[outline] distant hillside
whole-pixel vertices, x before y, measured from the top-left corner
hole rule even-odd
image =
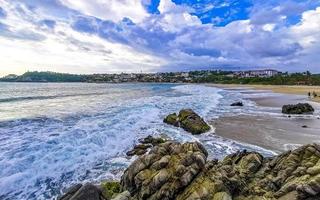
[[[19,76],[12,74],[11,74],[0,79],[0,81],[19,82],[84,82],[85,80],[85,76],[81,75],[68,74],[64,73],[46,72],[40,72],[34,71],[36,72],[27,72],[20,76]]]
[[[310,72],[296,73],[288,74],[290,73],[282,73],[277,75],[266,77],[262,76],[246,77],[237,76],[237,72],[225,71],[221,71],[201,71],[179,72],[158,73],[134,74],[136,73],[106,74],[79,75],[62,73],[48,72],[27,72],[20,76],[12,74],[6,76],[0,79],[0,81],[13,82],[78,82],[101,83],[123,83],[147,82],[170,83],[207,83],[230,84],[250,84],[273,85],[320,85],[320,74],[311,74]]]

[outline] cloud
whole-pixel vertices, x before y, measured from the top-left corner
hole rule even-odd
[[[142,22],[145,18],[149,16],[148,12],[145,9],[141,0],[101,0],[97,1],[77,0],[60,0],[64,5],[72,9],[78,10],[84,14],[97,17],[106,20],[110,20],[115,22],[119,22],[124,18],[130,18],[133,22],[138,23]]]
[[[231,69],[265,67],[292,71],[309,69],[320,72],[319,64],[320,42],[319,30],[320,2],[307,0],[302,2],[294,0],[276,1],[246,0],[241,2],[233,0],[224,1],[166,0],[109,0],[89,1],[81,0],[77,1],[65,0],[18,0],[14,1],[6,0],[0,0],[2,10],[6,13],[4,17],[0,18],[0,51],[5,53],[0,56],[1,61],[0,68],[4,66],[12,66],[17,71],[23,71],[25,65],[31,69],[40,69],[77,73],[120,72],[129,71],[133,72],[146,71],[173,71],[216,68]]]
[[[311,70],[315,71],[319,71],[320,56],[320,22],[319,24],[320,18],[320,7],[318,7],[313,10],[306,11],[302,14],[302,18],[300,22],[294,26],[290,27],[290,31],[291,37],[301,45],[303,49],[301,57],[299,57],[303,62],[304,67],[308,67]]]
[[[45,70],[75,73],[94,73],[119,72],[158,71],[161,66],[166,64],[166,61],[146,52],[138,51],[130,46],[113,41],[107,40],[99,34],[100,27],[107,28],[106,21],[96,19],[99,24],[99,30],[96,29],[97,34],[89,27],[84,27],[85,24],[95,23],[95,18],[92,17],[72,18],[77,20],[78,25],[76,30],[69,22],[49,20],[37,13],[37,11],[31,12],[23,17],[16,14],[16,7],[6,4],[11,11],[5,20],[6,24],[0,23],[1,34],[0,35],[0,58],[1,62],[0,67],[0,72],[5,67],[9,67],[14,73],[20,73],[26,70]],[[90,23],[79,23],[89,19]],[[42,25],[48,26],[49,28],[41,28]],[[33,20],[34,16],[38,16],[37,20]],[[16,25],[14,27],[8,24]]]

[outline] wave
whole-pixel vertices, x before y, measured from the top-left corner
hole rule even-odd
[[[21,101],[38,100],[44,100],[60,98],[75,97],[88,96],[105,95],[108,93],[102,93],[94,92],[96,93],[92,93],[74,94],[57,95],[41,96],[30,96],[18,97],[6,98],[0,99],[0,103],[4,103],[13,102]]]

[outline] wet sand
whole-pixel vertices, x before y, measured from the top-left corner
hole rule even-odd
[[[216,134],[220,136],[238,141],[255,145],[274,151],[278,153],[295,148],[304,144],[315,143],[320,143],[320,119],[309,119],[287,118],[274,118],[267,116],[244,116],[224,117],[212,122],[212,125],[216,127]],[[302,128],[305,124],[308,128]]]
[[[211,123],[216,129],[216,134],[223,137],[250,144],[255,145],[274,151],[278,153],[295,148],[302,145],[312,143],[320,143],[320,119],[314,116],[306,117],[299,117],[297,116],[289,118],[288,116],[281,114],[281,107],[285,104],[295,104],[301,102],[306,102],[311,103],[316,110],[320,110],[320,103],[312,102],[306,96],[294,94],[279,94],[272,96],[264,95],[268,92],[260,89],[253,90],[246,90],[249,88],[233,87],[228,86],[223,88],[229,90],[236,90],[245,94],[256,94],[249,98],[249,99],[256,102],[257,105],[264,107],[274,107],[279,108],[276,116],[260,114],[256,116],[249,116],[247,115],[223,117],[213,121]]]

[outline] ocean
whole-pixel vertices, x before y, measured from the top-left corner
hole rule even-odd
[[[0,83],[0,200],[6,200],[53,199],[62,193],[62,189],[79,182],[98,182],[102,180],[115,180],[119,179],[123,171],[133,160],[126,157],[126,153],[137,143],[139,138],[143,138],[149,135],[157,136],[162,135],[181,142],[192,141],[198,141],[205,145],[211,158],[221,159],[228,154],[244,149],[258,151],[264,155],[271,156],[274,152],[258,147],[222,138],[214,135],[214,127],[211,132],[198,136],[194,136],[180,129],[163,123],[163,117],[184,108],[191,108],[208,121],[227,115],[254,114],[268,111],[252,102],[236,91],[228,91],[203,85],[167,84],[144,84],[140,83],[132,84],[55,83]],[[228,105],[239,100],[245,102],[245,108],[233,108]]]

